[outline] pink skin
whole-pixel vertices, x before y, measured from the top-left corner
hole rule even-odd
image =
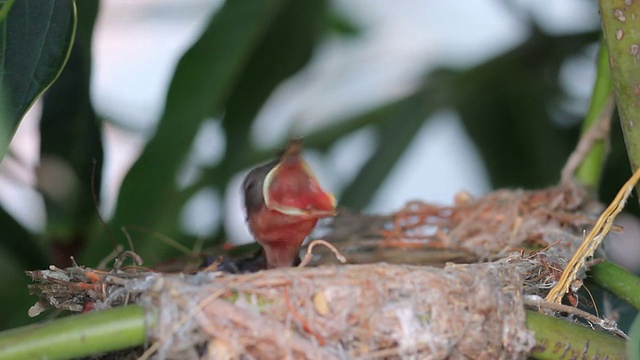
[[[311,233],[317,222],[318,218],[304,218],[287,215],[264,207],[248,219],[249,226],[256,239],[264,248],[269,268],[286,267],[291,266],[297,258],[299,250],[305,238]]]
[[[296,260],[303,241],[311,232],[320,218],[334,215],[335,201],[331,195],[322,190],[316,179],[310,173],[300,155],[301,148],[299,143],[293,142],[278,160],[253,169],[247,176],[243,184],[248,225],[257,242],[263,246],[269,268],[288,267],[293,265]],[[267,178],[270,182],[267,187],[268,205],[265,200],[264,183]]]

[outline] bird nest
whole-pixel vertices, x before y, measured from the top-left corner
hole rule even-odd
[[[322,228],[324,238],[346,257],[349,264],[334,264],[331,252],[314,250],[312,266],[269,270],[246,274],[232,274],[205,270],[190,274],[143,271],[134,267],[100,271],[78,266],[27,272],[37,283],[30,286],[30,291],[41,299],[32,314],[46,307],[78,311],[98,310],[133,303],[141,304],[156,320],[148,329],[149,354],[162,359],[239,358],[258,359],[305,358],[313,359],[430,358],[518,359],[527,357],[536,342],[525,324],[525,300],[546,294],[583,238],[583,231],[592,225],[595,212],[601,208],[576,185],[566,184],[538,191],[500,190],[474,200],[464,193],[457,196],[455,205],[443,207],[416,201],[388,217],[341,212],[333,221]],[[569,302],[576,303],[577,294],[570,291]]]

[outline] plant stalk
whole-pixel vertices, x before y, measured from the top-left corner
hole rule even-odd
[[[621,267],[608,261],[589,267],[590,280],[599,287],[612,293],[638,310],[640,310],[640,278]]]
[[[612,116],[611,109],[607,109],[607,103],[613,95],[613,85],[608,60],[608,53],[606,48],[603,43],[599,49],[597,61],[597,75],[592,94],[589,108],[584,120],[582,130],[582,135],[587,134],[592,127],[599,126],[599,120],[604,116]],[[599,187],[600,180],[606,157],[605,150],[605,139],[600,139],[595,142],[581,163],[575,175],[576,180],[587,188],[592,192],[596,192]]]
[[[147,329],[154,324],[148,324],[144,309],[138,305],[131,305],[122,307],[71,316],[59,319],[46,323],[27,326],[6,331],[0,333],[0,360],[37,359],[69,359],[118,350],[141,345],[145,343]]]
[[[640,165],[640,46],[640,2],[625,0],[599,0],[599,7],[605,42],[610,56],[608,60],[612,76],[619,116],[632,171],[636,170]]]
[[[527,315],[527,326],[535,332],[536,345],[529,356],[535,359],[610,359],[626,359],[625,343],[623,339],[601,332],[593,330],[587,327],[528,310]]]

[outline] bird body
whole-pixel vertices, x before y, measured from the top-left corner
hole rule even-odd
[[[301,244],[314,228],[318,220],[317,218],[311,218],[307,219],[283,214],[277,211],[264,208],[252,216],[248,222],[252,233],[256,239],[265,249],[267,257],[267,261],[270,267],[284,267],[291,266],[297,258]]]
[[[268,267],[272,268],[292,266],[298,258],[298,253],[303,241],[311,232],[320,218],[327,217],[335,215],[335,198],[331,194],[324,191],[309,168],[301,157],[302,146],[298,140],[294,140],[278,159],[267,164],[258,167],[249,172],[243,184],[245,199],[246,220],[252,234],[265,251]]]

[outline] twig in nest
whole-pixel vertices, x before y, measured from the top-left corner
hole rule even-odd
[[[196,306],[174,325],[170,331],[166,333],[167,334],[151,345],[137,360],[147,360],[164,344],[173,336],[177,333],[180,328],[181,327],[186,324],[188,320],[192,319],[197,313],[203,310],[206,306],[225,293],[228,289],[222,288],[209,296]]]
[[[337,259],[343,264],[347,262],[347,259],[331,244],[324,240],[318,239],[312,241],[308,246],[304,257],[301,262],[299,266],[300,268],[304,267],[309,264],[312,259],[313,255],[312,250],[317,245],[323,245],[333,252]]]
[[[410,236],[408,231],[419,228],[429,223],[429,218],[434,217],[440,217],[441,210],[437,207],[418,201],[412,201],[407,203],[404,207],[393,216],[392,225],[392,230],[382,230],[382,233],[385,238],[385,241],[391,241],[395,239],[404,239],[411,238],[423,240],[427,239],[427,237],[423,235],[415,236]]]
[[[301,324],[304,330],[315,338],[320,346],[325,346],[326,342],[321,336],[312,329],[309,323],[295,308],[291,302],[290,296],[287,287],[284,287],[283,293],[285,301],[289,310],[293,315]]]
[[[132,251],[125,251],[121,253],[120,253],[116,259],[114,265],[114,270],[120,270],[126,259],[129,258],[133,259],[135,263],[137,266],[141,266],[143,263],[143,259],[136,253]]]
[[[108,263],[117,258],[119,254],[123,252],[123,247],[119,244],[116,248],[101,260],[97,267],[97,269],[106,269]]]
[[[292,331],[288,325],[257,312],[237,306],[223,299],[219,298],[204,308],[202,319],[213,320],[199,323],[205,333],[211,336],[211,341],[214,342],[218,339],[224,342],[224,346],[234,352],[231,357],[225,357],[219,352],[227,349],[215,349],[216,345],[210,345],[209,350],[214,356],[206,358],[222,359],[259,358],[261,353],[265,358],[284,358],[286,357],[273,351],[286,351],[289,356],[285,358],[326,359],[337,359],[325,349],[318,347],[311,339]],[[243,354],[239,356],[238,352],[247,352],[247,346],[254,348],[251,354]],[[229,327],[227,322],[232,322],[235,326]],[[262,346],[268,347],[261,350],[257,348]],[[277,346],[277,348],[270,347],[270,343]],[[260,351],[270,351],[268,354]],[[281,348],[286,345],[286,349]]]
[[[609,232],[617,215],[621,212],[636,183],[640,180],[640,168],[638,168],[627,182],[621,188],[612,202],[603,212],[597,220],[593,228],[591,229],[578,249],[569,261],[556,285],[550,291],[546,297],[546,301],[560,304],[563,297],[569,289],[571,284],[576,280],[578,272],[585,264],[588,259],[593,256],[594,252]]]
[[[539,310],[543,308],[559,312],[563,312],[577,316],[582,318],[593,324],[600,326],[604,330],[610,331],[623,338],[628,340],[629,338],[626,334],[617,328],[617,324],[613,321],[608,319],[602,319],[587,312],[574,307],[555,303],[549,302],[537,296],[533,297],[524,296],[523,303],[527,306],[535,307]]]
[[[605,103],[601,112],[598,117],[596,124],[590,127],[584,135],[582,135],[576,148],[569,157],[561,172],[561,183],[571,182],[575,173],[593,146],[597,141],[605,139],[610,130],[611,119],[615,104],[614,96],[610,96]]]

